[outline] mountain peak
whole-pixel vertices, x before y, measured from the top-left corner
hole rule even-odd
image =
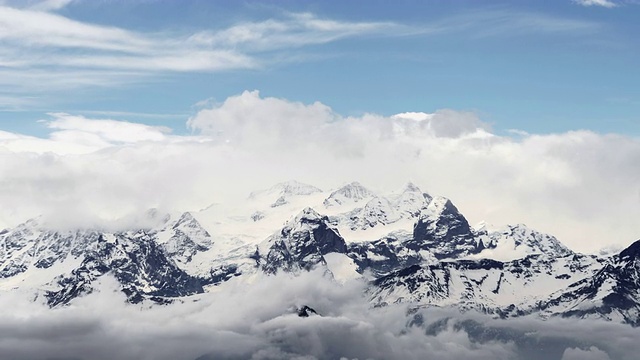
[[[194,221],[195,219],[191,213],[187,211],[188,212],[183,212],[177,222],[179,224],[187,222]]]
[[[345,194],[350,193],[354,196],[359,195],[373,195],[373,193],[365,187],[359,182],[358,181],[354,181],[352,182],[347,184],[341,187],[340,189],[336,190],[336,192],[340,192],[345,193]]]
[[[190,212],[184,212],[177,221],[176,221],[169,227],[162,230],[169,238],[161,244],[168,255],[175,260],[182,263],[188,263],[196,253],[208,250],[213,243],[211,236],[208,232]]]
[[[286,199],[287,197],[294,196],[303,196],[321,192],[323,191],[315,186],[293,180],[282,182],[274,185],[268,189],[255,191],[250,193],[249,199],[255,199],[264,195],[271,197]]]
[[[458,210],[449,199],[442,197],[435,197],[429,204],[420,214],[418,222],[414,225],[413,240],[417,246],[424,247],[430,250],[438,259],[454,257],[476,253],[481,250],[478,246],[475,236],[466,219]]]
[[[296,223],[306,220],[309,221],[318,221],[320,220],[324,217],[312,208],[310,207],[306,207],[299,213],[295,217],[293,221]]]
[[[508,225],[498,230],[490,231],[485,228],[481,230],[476,230],[476,234],[483,234],[491,245],[490,247],[496,249],[491,252],[480,254],[497,260],[501,260],[505,261],[523,258],[529,255],[539,254],[549,258],[556,258],[574,254],[574,252],[563,244],[555,237],[530,228],[523,224],[517,224],[515,225]]]
[[[322,192],[322,190],[312,185],[307,184],[299,182],[295,180],[290,180],[290,181],[279,183],[273,187],[281,190],[282,195],[309,195],[315,193]]]
[[[170,228],[176,229],[180,229],[183,231],[187,231],[188,228],[190,233],[199,233],[198,236],[201,237],[208,237],[210,236],[197,219],[189,212],[183,212],[179,218]]]
[[[354,181],[332,192],[327,199],[324,200],[323,204],[325,207],[338,206],[347,203],[356,203],[362,200],[375,196],[375,193],[365,187],[358,182]]]
[[[412,182],[408,182],[405,186],[403,192],[417,192],[422,193],[421,189],[416,185]]]
[[[451,201],[447,198],[439,196],[435,196],[430,202],[425,210],[421,216],[441,216],[445,214],[460,214],[459,210],[455,207]]]
[[[327,264],[323,256],[332,252],[347,253],[347,246],[345,241],[335,228],[330,225],[327,216],[321,215],[308,206],[303,210],[283,228],[262,243],[259,247],[255,256],[265,273],[275,273],[279,270],[292,271],[301,269],[308,270],[319,264]]]

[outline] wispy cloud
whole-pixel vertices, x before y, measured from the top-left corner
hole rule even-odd
[[[34,10],[46,11],[57,10],[61,9],[71,4],[75,0],[46,0],[42,1],[38,1],[29,7]]]
[[[570,19],[538,13],[530,13],[499,9],[469,12],[420,24],[401,24],[388,21],[352,21],[323,18],[311,13],[281,13],[266,20],[241,22],[226,28],[214,28],[191,32],[170,31],[144,32],[74,20],[54,12],[73,2],[67,0],[51,0],[43,2],[28,2],[15,7],[13,2],[0,2],[0,88],[11,89],[10,93],[0,93],[0,106],[6,109],[26,107],[25,94],[51,93],[64,89],[121,85],[150,80],[162,75],[190,72],[217,72],[242,69],[258,69],[291,61],[303,61],[311,57],[303,48],[351,38],[415,36],[437,36],[457,33],[472,37],[507,36],[534,34],[585,34],[599,29],[599,24],[582,20]]]
[[[188,118],[189,113],[153,113],[141,112],[121,111],[99,110],[74,110],[73,113],[88,115],[111,116],[118,117],[141,118],[170,119],[177,119],[181,120]]]
[[[585,6],[599,6],[608,8],[612,8],[618,6],[615,2],[608,0],[574,0],[574,2],[580,5]]]
[[[411,32],[411,29],[391,22],[342,22],[329,19],[321,19],[310,13],[291,13],[286,15],[285,20],[276,20],[272,19],[260,22],[251,22],[240,24],[218,32],[205,31],[192,35],[189,40],[194,42],[211,46],[240,48],[246,51],[263,51],[317,44],[323,44],[349,37],[370,34],[382,35],[387,34],[398,35]]]
[[[279,19],[272,19],[260,22],[249,22],[222,29],[208,30],[190,34],[178,33],[147,33],[77,21],[52,12],[70,1],[48,1],[21,8],[0,5],[0,85],[14,89],[13,93],[20,90],[29,91],[36,89],[55,89],[118,84],[139,80],[159,73],[184,72],[210,72],[261,67],[263,63],[260,52],[326,43],[349,37],[384,33],[389,34],[394,24],[382,22],[345,22],[319,18],[311,14],[286,14]]]
[[[487,10],[468,12],[453,16],[436,22],[428,29],[433,33],[457,33],[461,32],[468,33],[475,37],[499,36],[508,37],[527,35],[542,35],[547,34],[560,35],[583,35],[592,33],[601,29],[601,25],[596,22],[585,20],[564,17],[535,12],[527,12],[504,9]]]

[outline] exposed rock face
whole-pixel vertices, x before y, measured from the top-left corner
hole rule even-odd
[[[160,230],[145,229],[120,232],[107,232],[99,230],[56,231],[43,228],[36,220],[30,220],[14,229],[0,234],[0,277],[12,277],[28,271],[38,271],[50,275],[48,283],[37,285],[45,290],[45,296],[50,306],[65,305],[77,297],[94,291],[94,281],[108,273],[113,275],[130,302],[139,302],[145,299],[165,302],[172,298],[203,292],[202,284],[213,283],[217,274],[211,273],[211,278],[203,278],[190,275],[178,265],[188,263],[197,252],[206,251],[212,243],[211,237],[189,213],[185,213],[177,220],[171,223],[168,217],[162,220],[163,226]]]
[[[392,272],[400,270],[407,267],[425,262],[433,262],[437,261],[431,253],[422,249],[411,246],[413,239],[411,233],[400,232],[390,234],[379,240],[369,242],[349,244],[349,255],[358,266],[359,272],[370,271],[376,277],[387,275]]]
[[[347,245],[336,229],[329,222],[328,217],[322,216],[310,208],[306,208],[280,231],[269,238],[260,246],[255,257],[263,271],[269,273],[275,273],[280,270],[286,271],[309,270],[318,264],[327,264],[323,256],[331,252],[347,253]]]
[[[422,211],[413,231],[413,241],[410,247],[416,249],[428,249],[437,259],[453,258],[466,255],[478,253],[485,248],[485,244],[477,239],[469,224],[466,219],[451,202],[449,199],[438,197],[432,200],[426,209]]]
[[[142,231],[134,233],[126,233],[116,234],[110,242],[103,236],[99,237],[93,249],[85,253],[83,262],[69,274],[61,276],[56,282],[60,288],[46,293],[48,304],[54,306],[67,303],[75,297],[92,292],[92,282],[109,271],[122,286],[122,290],[126,295],[129,302],[136,303],[148,298],[155,300],[177,297],[203,292],[201,280],[189,275],[177,267],[174,262],[167,258],[166,254],[155,242],[152,235]]]
[[[297,308],[297,313],[299,317],[306,317],[315,316],[319,315],[314,309],[306,305],[305,305],[298,309]]]

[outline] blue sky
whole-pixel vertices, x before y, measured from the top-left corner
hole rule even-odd
[[[341,115],[360,115],[367,112],[386,115],[409,111],[431,112],[445,108],[475,112],[499,134],[513,128],[532,133],[552,133],[580,129],[640,136],[640,6],[630,1],[519,1],[515,2],[463,1],[281,1],[277,2],[225,1],[74,1],[57,0],[43,2],[6,2],[0,12],[0,27],[7,29],[0,40],[0,130],[38,135],[49,131],[38,119],[47,119],[50,111],[168,126],[177,134],[188,133],[186,121],[206,103],[219,103],[246,90],[259,90],[262,95],[307,103],[322,102]]]

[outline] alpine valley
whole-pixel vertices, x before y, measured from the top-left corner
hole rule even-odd
[[[61,229],[38,217],[0,232],[0,297],[12,293],[28,294],[29,298],[53,308],[71,306],[79,299],[100,291],[100,279],[113,277],[129,303],[151,305],[195,301],[202,293],[222,291],[232,282],[256,283],[262,278],[282,273],[298,275],[314,269],[323,271],[326,277],[346,286],[356,279],[366,283],[364,291],[372,309],[400,303],[414,309],[429,307],[454,308],[464,312],[477,311],[500,319],[525,316],[599,319],[640,326],[640,240],[617,254],[589,255],[574,252],[551,235],[541,233],[522,224],[493,228],[483,224],[473,227],[451,201],[443,197],[429,195],[411,183],[393,194],[377,194],[355,181],[333,191],[323,191],[311,185],[290,181],[265,190],[252,192],[244,202],[230,205],[218,203],[199,211],[171,214],[150,210],[136,222],[141,225],[115,231],[97,228]],[[298,309],[300,316],[315,314],[313,302]]]

